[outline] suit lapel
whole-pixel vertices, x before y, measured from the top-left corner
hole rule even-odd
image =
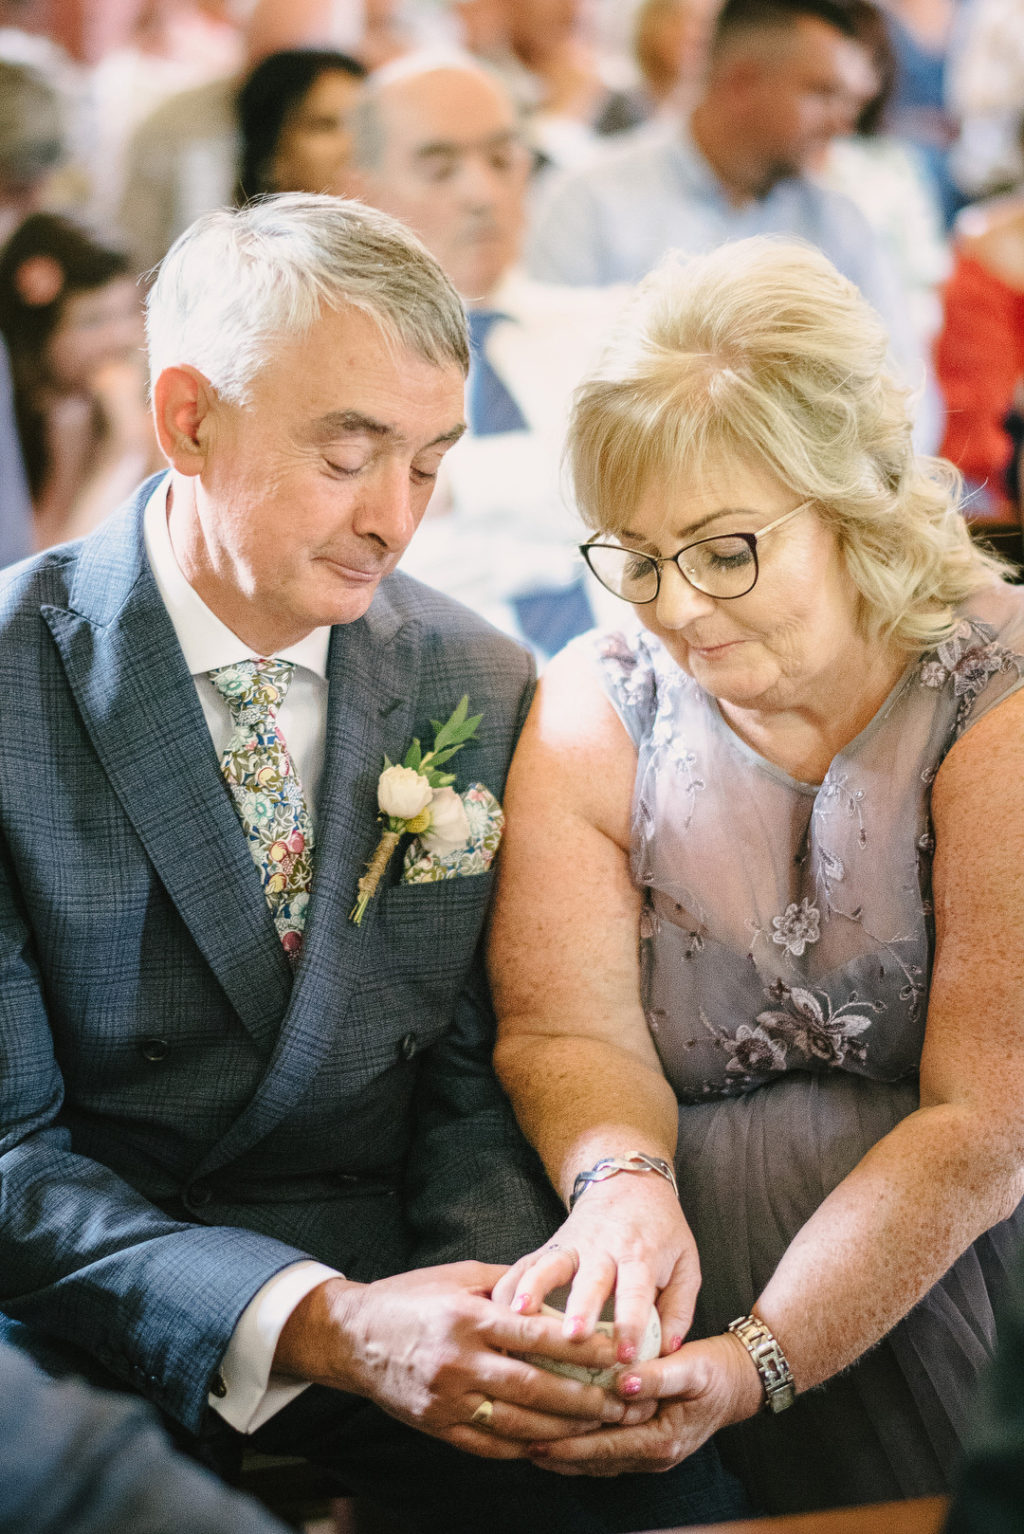
[[[249,1105],[195,1172],[206,1177],[264,1137],[305,1093],[328,1049],[337,1046],[337,1032],[366,961],[372,908],[361,928],[349,921],[358,879],[378,840],[376,787],[385,754],[396,760],[410,743],[418,685],[418,624],[400,622],[384,585],[364,619],[333,629],[328,665],[329,690],[324,769],[320,785],[316,837],[316,866],[301,960],[296,971],[290,1006],[264,1079]]]
[[[291,990],[291,973],[261,891],[245,838],[220,770],[192,678],[146,560],[142,536],[142,515],[151,482],[128,511],[114,518],[85,542],[68,608],[45,607],[42,612],[60,651],[69,683],[95,751],[126,814],[138,834],[159,877],[245,1027],[267,1048],[278,1030]]]

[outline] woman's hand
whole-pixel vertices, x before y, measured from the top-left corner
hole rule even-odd
[[[621,1364],[633,1362],[652,1306],[656,1301],[662,1325],[662,1353],[675,1353],[688,1331],[700,1282],[699,1260],[694,1241],[670,1183],[656,1174],[622,1173],[588,1187],[548,1245],[521,1258],[495,1286],[494,1298],[525,1314],[536,1312],[551,1289],[572,1283],[565,1309],[563,1335],[577,1340],[591,1335],[607,1299],[614,1294],[616,1356]]]
[[[612,1476],[625,1473],[666,1471],[688,1457],[722,1427],[754,1416],[764,1403],[761,1382],[750,1356],[739,1340],[729,1333],[687,1344],[669,1356],[640,1366],[619,1378],[618,1391],[632,1402],[660,1400],[655,1416],[638,1426],[608,1427],[582,1436],[531,1445],[530,1458],[537,1464],[560,1473]]]

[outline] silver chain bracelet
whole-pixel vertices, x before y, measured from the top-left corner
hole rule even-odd
[[[668,1160],[637,1151],[620,1156],[604,1157],[588,1170],[579,1173],[575,1178],[568,1206],[570,1211],[587,1187],[622,1172],[654,1172],[668,1180],[678,1198],[678,1187],[674,1169]]]

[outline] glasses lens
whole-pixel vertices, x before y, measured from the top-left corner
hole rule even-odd
[[[700,590],[712,596],[726,598],[741,596],[753,588],[757,575],[757,565],[755,553],[744,539],[736,536],[723,536],[699,542],[682,551],[679,557],[679,563],[687,579]]]
[[[586,547],[586,558],[593,573],[605,588],[626,601],[642,604],[653,600],[657,593],[658,585],[657,566],[650,558],[630,550],[602,544],[591,544]]]

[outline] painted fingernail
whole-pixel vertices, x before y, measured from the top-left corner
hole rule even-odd
[[[564,1328],[565,1335],[570,1339],[575,1340],[579,1339],[584,1335],[585,1329],[585,1322],[581,1317],[577,1316],[566,1317]]]
[[[619,1344],[617,1356],[619,1362],[625,1364],[631,1363],[636,1358],[636,1345],[629,1341],[624,1341]]]
[[[639,1376],[633,1375],[626,1375],[620,1378],[619,1385],[620,1394],[630,1397],[636,1396],[642,1390],[642,1381]]]
[[[528,1310],[532,1304],[532,1297],[528,1294],[523,1293],[516,1297],[512,1303],[511,1307],[515,1312],[522,1313]]]
[[[683,1343],[683,1337],[680,1335],[674,1335],[670,1338],[669,1347],[670,1352],[674,1352],[679,1350]]]

